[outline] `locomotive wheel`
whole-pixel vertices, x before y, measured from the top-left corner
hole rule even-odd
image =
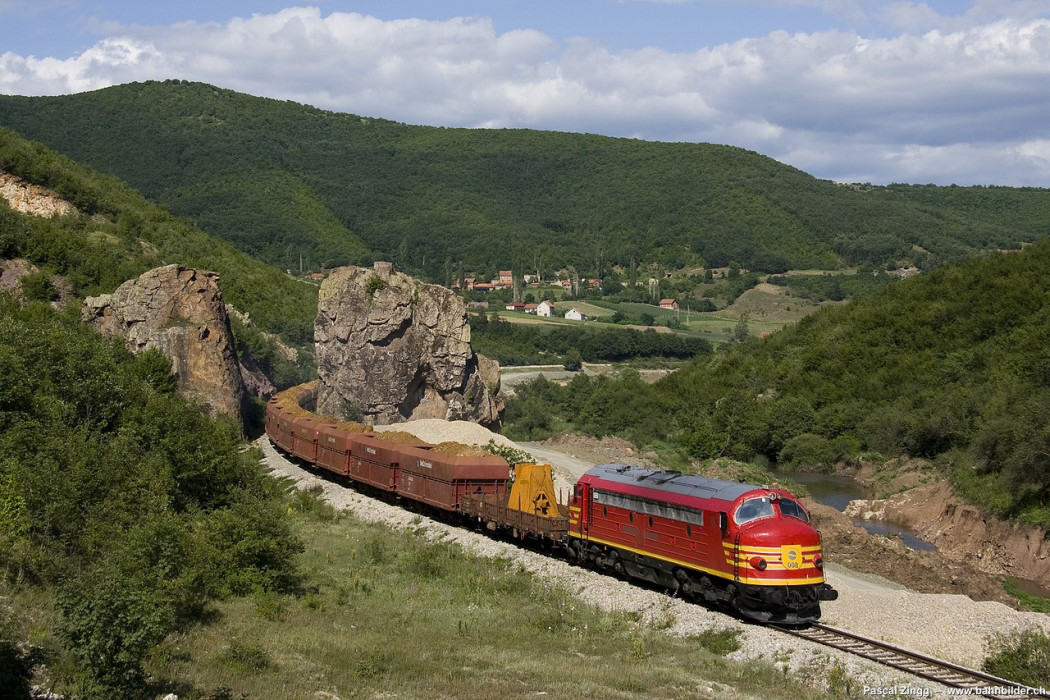
[[[738,598],[738,588],[733,584],[729,584],[725,590],[727,604],[734,610],[740,610]]]

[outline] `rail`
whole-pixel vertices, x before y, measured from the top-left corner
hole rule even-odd
[[[1050,696],[1046,690],[1033,688],[977,670],[968,668],[883,642],[819,623],[813,623],[803,628],[776,626],[779,630],[816,643],[845,651],[875,662],[951,687],[974,690],[974,695],[988,695],[1000,697],[1039,696]]]

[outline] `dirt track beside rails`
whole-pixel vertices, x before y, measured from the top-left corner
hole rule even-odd
[[[810,644],[667,595],[488,538],[479,533],[423,519],[429,536],[455,542],[477,555],[513,557],[538,577],[571,590],[585,602],[610,610],[628,611],[684,637],[709,629],[740,629],[742,648],[729,657],[740,660],[765,659],[789,668],[819,685],[832,664],[840,664],[857,683],[874,686],[907,685],[937,689],[934,685],[841,652]],[[976,602],[956,592],[918,593],[874,573],[861,573],[830,563],[827,572],[829,582],[841,593],[838,601],[823,603],[824,621],[860,634],[880,639],[978,669],[985,656],[984,641],[991,634],[1039,625],[1050,632],[1050,617],[1036,613],[1020,613],[997,601]],[[620,461],[645,462],[627,451],[630,445],[614,439],[601,442],[572,437],[542,445],[517,445],[472,423],[423,420],[389,427],[407,431],[428,442],[452,441],[485,445],[491,439],[529,451],[555,467],[557,487],[567,489],[580,473],[596,463]],[[302,487],[322,486],[325,498],[335,507],[351,511],[356,517],[397,527],[413,527],[418,515],[376,500],[299,467],[278,454],[264,436],[259,442],[270,470],[297,480]],[[868,568],[875,569],[881,557],[889,568],[903,566],[873,547]],[[949,579],[943,583],[950,592],[955,585]]]

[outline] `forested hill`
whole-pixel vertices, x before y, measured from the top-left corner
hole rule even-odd
[[[0,170],[55,192],[78,208],[79,215],[46,219],[15,212],[0,198],[0,259],[25,258],[40,268],[45,278],[60,274],[76,297],[114,291],[117,286],[151,268],[172,263],[220,272],[224,299],[249,316],[263,330],[281,334],[290,344],[312,343],[312,320],[316,310],[317,288],[294,279],[198,229],[147,200],[114,177],[105,176],[6,129],[0,128]]]
[[[572,264],[580,274],[602,277],[609,266],[648,263],[676,266],[703,261],[714,267],[735,263],[760,271],[916,262],[928,266],[995,248],[1011,248],[1048,234],[1050,191],[1035,189],[842,186],[818,178],[741,148],[706,144],[658,143],[577,134],[523,130],[473,130],[412,126],[245,95],[203,84],[170,81],[123,85],[83,94],[54,97],[0,96],[0,123],[121,179],[205,230],[280,268],[333,266],[385,258],[440,283],[461,273],[483,275],[502,269],[551,271]]]
[[[769,458],[786,467],[812,468],[864,457],[877,460],[909,456],[929,459],[953,479],[960,492],[986,510],[1050,527],[1050,297],[1050,241],[1043,240],[1019,252],[988,255],[889,286],[872,295],[841,306],[824,309],[767,338],[738,345],[727,352],[698,356],[691,364],[651,387],[630,376],[621,383],[577,378],[565,390],[552,385],[516,388],[519,403],[509,410],[509,430],[565,419],[592,433],[624,435],[639,443],[674,441],[696,458],[727,456],[743,460]]]

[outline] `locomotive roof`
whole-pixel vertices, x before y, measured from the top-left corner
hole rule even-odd
[[[593,467],[585,474],[600,478],[603,482],[610,482],[636,488],[640,487],[652,490],[681,495],[691,498],[710,499],[718,499],[731,502],[743,494],[763,488],[753,484],[716,479],[695,475],[685,475],[675,471],[663,471],[622,464],[606,464]]]

